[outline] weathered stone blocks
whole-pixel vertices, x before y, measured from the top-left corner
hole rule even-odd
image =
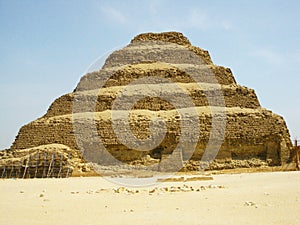
[[[141,34],[135,37],[129,45],[120,50],[113,52],[107,59],[103,67],[96,71],[84,75],[74,92],[62,96],[54,101],[44,116],[22,127],[11,148],[5,155],[0,156],[4,165],[8,158],[15,156],[27,149],[53,144],[60,144],[74,151],[74,157],[78,157],[78,163],[84,163],[83,157],[93,158],[93,162],[104,164],[109,164],[109,155],[122,162],[129,163],[149,157],[164,161],[160,166],[161,170],[181,169],[182,161],[190,160],[201,160],[211,137],[213,114],[213,109],[225,110],[225,117],[218,118],[226,121],[225,131],[221,146],[215,159],[234,160],[248,160],[254,158],[267,162],[272,165],[281,165],[287,162],[290,156],[291,143],[288,129],[283,118],[261,107],[254,90],[238,85],[230,69],[212,64],[208,51],[192,46],[188,39],[180,33],[174,32],[167,32],[158,34],[153,33]],[[130,130],[125,127],[118,132],[132,132],[133,136],[141,140],[146,140],[151,137],[150,124],[153,119],[162,119],[166,129],[166,133],[159,145],[146,151],[141,151],[127,146],[118,138],[112,123],[127,123],[121,120],[116,121],[111,117],[114,112],[125,108],[130,108],[129,120]],[[185,109],[189,111],[196,110],[196,116],[192,114],[185,118],[181,117],[177,110],[185,107],[186,95],[191,99],[193,110]],[[180,141],[181,131],[196,125],[199,129],[198,139],[193,134],[186,133],[188,138],[180,143],[180,148],[175,149]],[[133,83],[139,80],[157,77],[163,81],[159,83],[152,80],[147,83]],[[105,148],[106,155],[99,150],[99,139]],[[213,131],[221,135],[223,127],[217,128]],[[215,102],[214,98],[221,92],[222,98]],[[167,100],[176,98],[177,106]],[[158,90],[153,97],[148,90]],[[90,128],[95,129],[89,135],[85,134]],[[169,82],[177,85],[178,89],[173,89]],[[121,96],[123,100],[120,104],[115,101]],[[159,90],[163,91],[165,99],[161,98]],[[139,100],[132,104],[133,96]],[[131,90],[124,93],[125,87]],[[209,150],[214,151],[213,143]]]

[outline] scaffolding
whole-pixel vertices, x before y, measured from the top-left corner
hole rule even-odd
[[[33,155],[28,154],[28,156],[24,157],[20,160],[11,161],[0,164],[0,178],[19,178],[23,179],[38,178],[66,178],[72,176],[72,170],[70,162],[71,158],[70,152],[66,157],[63,153],[50,153],[44,152],[42,153],[37,153]]]

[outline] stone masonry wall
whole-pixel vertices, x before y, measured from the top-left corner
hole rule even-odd
[[[228,112],[227,120],[226,135],[224,142],[219,153],[219,158],[222,154],[228,158],[243,159],[258,156],[264,159],[270,158],[278,164],[288,159],[280,151],[275,155],[268,150],[268,145],[280,145],[281,141],[289,137],[288,130],[281,128],[286,125],[280,116],[274,117],[270,111],[266,111],[251,110],[251,112],[240,109],[238,113],[234,112]],[[47,119],[41,119],[23,127],[22,128],[12,148],[13,149],[19,149],[30,148],[44,144],[59,143],[66,145],[73,149],[78,149],[74,134],[74,130],[71,119],[68,115],[64,117],[55,117]],[[113,131],[110,120],[105,119],[101,119],[101,112],[97,123],[98,133],[101,140],[109,151],[118,159],[128,161],[137,159],[143,155],[148,154],[152,152],[142,152],[129,149],[121,144]],[[168,114],[165,118],[168,129],[168,132],[160,147],[162,149],[161,154],[170,154],[177,143],[180,133],[179,118]],[[193,155],[192,159],[199,160],[201,158],[210,135],[210,121],[211,117],[208,113],[199,115],[200,126],[200,135],[198,144],[196,150]],[[149,134],[149,124],[150,118],[146,115],[143,116],[143,111],[139,111],[139,120],[135,119],[131,121],[133,133],[139,138],[146,138]],[[183,158],[185,154],[185,151],[189,151],[189,142],[183,148]],[[86,121],[87,127],[90,123]],[[151,113],[160,114],[158,110],[158,112]]]
[[[104,146],[113,157],[124,162],[131,162],[142,158],[148,155],[156,159],[164,159],[171,155],[182,160],[200,160],[206,150],[212,128],[212,119],[211,110],[215,108],[225,109],[226,115],[226,128],[224,137],[215,136],[212,144],[222,140],[222,144],[216,159],[237,160],[246,160],[253,157],[268,161],[273,165],[282,165],[288,161],[292,145],[287,127],[283,118],[261,107],[254,90],[238,85],[230,69],[214,65],[207,51],[191,45],[188,39],[179,32],[166,32],[161,34],[149,33],[136,36],[127,46],[110,54],[102,67],[83,76],[74,92],[62,96],[54,101],[45,115],[21,128],[10,150],[0,156],[0,162],[5,157],[14,157],[20,152],[41,146],[47,146],[53,144],[63,145],[71,151],[91,156],[94,162],[103,163],[108,163],[106,155],[102,157],[98,143],[100,139]],[[132,95],[141,98],[131,107],[130,118],[130,128],[135,137],[142,140],[150,137],[149,125],[152,118],[159,118],[165,121],[167,132],[161,143],[154,149],[146,151],[138,151],[121,143],[113,129],[111,118],[112,113],[121,113],[120,109],[129,108]],[[188,120],[180,117],[176,107],[164,99],[156,96],[145,96],[151,88],[158,86],[170,100],[176,97],[177,103],[189,113],[192,107],[187,107],[185,95],[171,88],[166,80],[181,87],[192,100],[198,119],[189,114]],[[193,136],[194,129],[188,129],[187,137],[181,144],[180,141],[181,131],[194,126],[199,126],[199,138]],[[153,79],[147,83],[131,84],[141,78],[153,78],[158,76],[162,82],[157,82]],[[121,125],[120,132],[127,134],[126,122],[121,119],[113,122]],[[225,101],[213,101],[218,94],[218,88],[223,95]],[[213,144],[208,154],[213,154],[218,144]],[[122,103],[116,103],[116,99],[120,95],[125,99]],[[222,127],[216,127],[216,134],[221,134]],[[120,94],[123,89],[130,87],[131,91]],[[79,155],[76,163],[83,162]],[[96,128],[92,133],[88,133],[90,128]],[[174,150],[179,143],[180,150]],[[172,167],[171,163],[162,167]],[[203,89],[198,88],[197,84],[202,85]],[[154,135],[159,135],[157,128]],[[195,151],[193,147],[194,142],[196,146]],[[180,162],[173,166],[180,166]]]
[[[261,107],[254,91],[254,90],[245,87],[239,86],[222,86],[222,90],[225,102],[225,107],[232,107],[251,108],[253,109]],[[122,89],[112,90],[107,88],[100,92],[96,102],[94,102],[94,98],[92,94],[88,92],[82,92],[82,97],[77,97],[77,99],[82,99],[79,101],[84,101],[87,107],[82,109],[82,111],[89,111],[92,109],[97,112],[111,109],[115,99],[121,93]],[[73,106],[74,94],[67,94],[57,99],[53,102],[45,116],[48,117],[63,115],[72,114],[73,110]],[[147,109],[156,111],[161,110],[169,110],[175,108],[171,104],[158,98],[151,97],[147,97],[140,100],[134,107],[134,109]],[[186,85],[182,85],[192,99],[195,106],[207,106],[208,102],[207,98],[214,98],[214,90],[204,92],[198,88],[191,86]],[[128,95],[128,102],[130,102],[132,96]],[[122,95],[125,100],[122,104],[126,104],[126,98]],[[183,102],[186,96],[182,95],[182,100]],[[176,93],[170,93],[170,96],[174,95]],[[181,94],[177,94],[177,98],[179,98]],[[91,106],[95,105],[95,107]]]

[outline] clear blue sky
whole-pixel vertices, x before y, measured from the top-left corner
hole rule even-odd
[[[215,64],[226,66],[231,68],[239,84],[255,89],[262,106],[284,116],[290,130],[292,138],[300,136],[300,101],[299,97],[300,77],[300,0],[214,0],[177,1],[171,0],[127,1],[123,0],[115,1],[76,1],[0,0],[0,116],[0,149],[7,148],[11,145],[20,127],[44,114],[53,100],[65,93],[72,92],[84,72],[93,61],[104,53],[112,49],[126,45],[137,34],[143,32],[157,32],[173,30],[182,32],[189,38],[193,45],[209,50]]]

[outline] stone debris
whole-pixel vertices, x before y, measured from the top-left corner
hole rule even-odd
[[[135,211],[133,209],[127,210],[129,209],[124,209],[123,212],[130,212],[131,213]]]
[[[243,204],[246,206],[252,206],[256,208],[258,208],[256,204],[257,203],[255,203],[251,201],[247,201]]]
[[[252,159],[236,160],[229,159],[225,160],[216,159],[211,162],[206,164],[205,167],[209,170],[221,170],[228,169],[247,168],[259,168],[257,167],[264,168],[270,166],[272,166],[272,160],[268,160],[267,162],[261,159],[253,158]],[[199,171],[199,170],[201,163],[200,161],[190,160],[188,161],[187,161],[182,170],[183,171]]]
[[[213,180],[213,177],[211,176],[194,176],[192,177],[177,177],[163,178],[159,178],[158,177],[157,182],[183,182],[198,181]]]
[[[106,189],[101,188],[101,189],[96,190],[95,193],[108,192],[110,190]]]
[[[114,193],[119,193],[134,194],[139,193],[139,190],[132,189],[128,189],[124,187],[119,187],[121,188],[113,189]]]
[[[225,188],[225,187],[221,185],[217,185],[201,186],[198,188],[191,186],[185,185],[185,184],[181,186],[159,187],[156,187],[152,189],[151,189],[147,192],[150,194],[158,193],[157,194],[167,193],[182,192],[196,192],[203,191],[209,189],[220,189]]]
[[[224,188],[224,186],[220,185],[210,185],[207,187],[211,189],[220,188]]]
[[[158,195],[168,193],[189,192],[197,192],[204,191],[210,189],[221,189],[226,188],[222,185],[212,185],[202,186],[204,185],[198,186],[192,186],[184,184],[180,186],[170,186],[156,187],[149,189],[145,189],[139,188],[141,189],[131,188],[122,187],[114,188],[108,188],[106,189],[102,188],[95,191],[91,190],[86,191],[85,193],[90,194],[98,194],[105,193],[122,194],[131,195],[144,193],[148,193],[149,195],[156,194]],[[71,194],[79,194],[79,191],[72,191]]]

